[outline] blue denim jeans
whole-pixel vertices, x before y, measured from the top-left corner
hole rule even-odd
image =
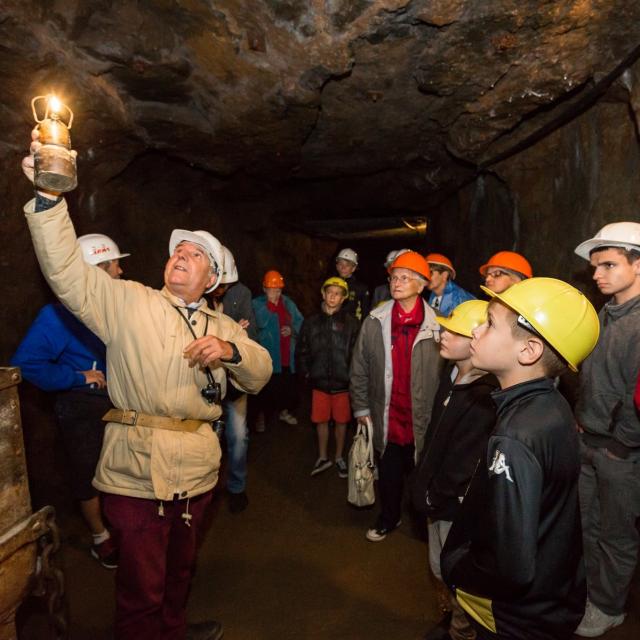
[[[225,435],[227,446],[228,459],[227,464],[227,490],[231,493],[240,493],[245,491],[247,471],[247,455],[249,436],[247,421],[247,395],[243,394],[233,400],[227,399],[223,400],[223,407],[225,419]]]

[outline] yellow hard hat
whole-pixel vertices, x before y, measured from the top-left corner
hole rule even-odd
[[[469,300],[458,305],[453,310],[448,317],[437,317],[436,319],[439,324],[449,331],[468,337],[472,337],[472,330],[484,323],[487,317],[488,302],[477,300]]]
[[[347,282],[343,279],[337,276],[333,276],[325,280],[321,288],[321,293],[323,293],[326,287],[333,286],[341,287],[344,291],[345,298],[349,293],[349,288]]]
[[[521,281],[500,294],[494,292],[485,287],[481,287],[489,296],[497,298],[527,321],[531,326],[567,363],[571,370],[576,371],[578,366],[592,351],[598,340],[600,328],[597,312],[587,298],[578,290],[564,281],[552,278],[537,277]]]

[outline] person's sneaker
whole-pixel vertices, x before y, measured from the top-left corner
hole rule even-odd
[[[118,551],[112,537],[111,537],[99,544],[92,545],[90,552],[92,557],[98,561],[105,569],[116,569],[118,566]]]
[[[394,527],[389,528],[382,526],[376,525],[372,528],[367,531],[366,535],[366,539],[372,542],[379,542],[385,539],[387,535],[393,531],[401,525],[401,520],[399,520]]]
[[[338,472],[338,476],[341,478],[348,478],[348,470],[346,462],[343,458],[337,458],[335,462]]]
[[[221,623],[213,621],[190,624],[187,627],[186,636],[186,640],[219,640],[224,636],[224,631]]]
[[[574,633],[583,637],[597,637],[602,635],[611,629],[623,623],[625,618],[626,614],[610,615],[602,611],[587,599],[585,613],[578,627]]]
[[[332,463],[330,460],[322,458],[318,458],[314,465],[310,475],[313,476],[323,472],[332,467]]]
[[[266,428],[265,416],[264,413],[259,413],[256,419],[255,424],[255,431],[259,433],[265,432]]]
[[[279,420],[280,420],[290,425],[297,425],[298,423],[297,418],[291,414],[286,409],[279,412]]]
[[[228,507],[229,511],[233,514],[239,513],[243,511],[247,508],[249,503],[247,493],[244,491],[237,493],[228,492]]]

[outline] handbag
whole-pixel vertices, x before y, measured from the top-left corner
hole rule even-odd
[[[374,478],[375,467],[372,442],[373,430],[371,419],[367,416],[365,424],[359,424],[348,457],[348,502],[358,507],[370,506],[375,503]]]

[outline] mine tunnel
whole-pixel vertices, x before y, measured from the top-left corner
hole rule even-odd
[[[497,251],[513,251],[527,257],[534,275],[560,279],[582,291],[598,310],[609,300],[595,285],[589,264],[573,250],[605,225],[623,221],[640,223],[640,4],[632,0],[546,2],[542,0],[332,0],[324,3],[299,0],[139,0],[135,2],[4,0],[0,4],[0,75],[2,91],[2,218],[0,366],[6,367],[42,307],[57,300],[41,271],[23,210],[34,190],[21,169],[35,124],[31,99],[54,94],[72,111],[71,144],[77,155],[77,187],[64,194],[77,235],[105,233],[129,256],[121,260],[122,277],[161,290],[172,229],[206,230],[233,252],[240,281],[257,297],[263,293],[263,274],[276,269],[286,281],[284,290],[306,319],[320,311],[322,283],[335,273],[336,255],[347,247],[358,253],[357,277],[371,292],[386,281],[385,255],[399,248],[446,255],[455,266],[456,283],[483,300],[481,268]],[[258,433],[249,409],[248,508],[237,514],[227,509],[225,451],[187,608],[188,622],[220,620],[227,640],[340,638],[345,640],[419,638],[442,618],[428,562],[425,525],[405,514],[399,531],[377,546],[364,539],[378,508],[359,510],[347,505],[347,483],[334,472],[309,477],[317,450],[308,389],[299,390],[296,426],[274,418]],[[0,509],[11,516],[54,506],[61,540],[55,561],[65,574],[66,633],[47,617],[47,599],[25,588],[17,614],[18,638],[114,638],[115,575],[90,557],[91,537],[74,500],[68,463],[55,416],[56,394],[13,379],[25,447],[7,438],[19,418],[2,411],[3,459],[25,456],[27,476],[0,461]],[[613,640],[635,638],[640,632],[640,594],[636,575],[625,605],[626,619],[605,635]],[[571,406],[576,401],[578,375],[568,372],[558,385]],[[0,572],[0,595],[17,580],[11,572],[30,572],[19,564]],[[17,520],[0,519],[0,558],[7,558],[6,533]],[[17,603],[0,602],[9,621]],[[347,449],[356,428],[347,426]]]

